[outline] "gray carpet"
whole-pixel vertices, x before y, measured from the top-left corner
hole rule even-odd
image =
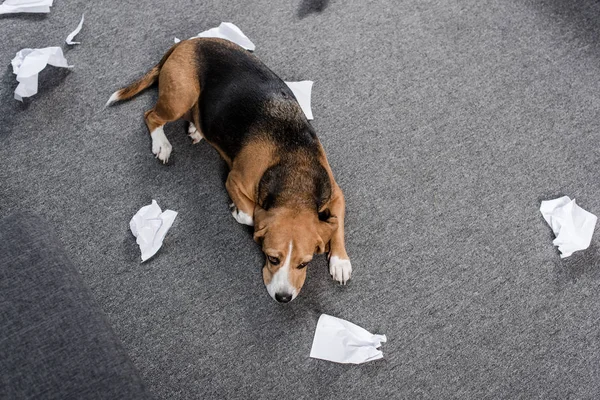
[[[600,4],[592,0],[466,1],[240,1],[56,1],[50,15],[0,17],[0,55],[5,65],[0,86],[0,216],[26,210],[38,213],[51,222],[152,392],[160,399],[495,398],[596,398],[600,397],[600,237],[597,229],[590,248],[562,261],[552,243],[553,235],[538,211],[541,200],[568,194],[594,214],[600,214]],[[142,115],[157,97],[152,89],[131,102],[102,110],[109,95],[153,66],[176,37],[185,38],[225,21],[235,22],[257,45],[256,54],[286,80],[313,79],[313,120],[347,200],[347,246],[355,271],[350,285],[341,288],[329,278],[323,256],[310,264],[308,280],[298,299],[284,307],[269,298],[260,276],[262,257],[248,230],[237,224],[228,212],[224,164],[206,142],[192,147],[181,122],[165,129],[175,149],[168,167],[153,158]],[[340,317],[387,336],[383,360],[355,367],[308,358],[317,318],[322,312]],[[16,83],[8,62],[20,48],[60,45],[86,12],[79,46],[65,51],[73,71],[49,68],[41,73],[39,94],[21,104],[11,99]],[[143,265],[127,223],[133,214],[152,199],[180,213],[158,256]]]

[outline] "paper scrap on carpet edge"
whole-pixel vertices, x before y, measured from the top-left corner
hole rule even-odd
[[[310,357],[340,363],[347,363],[358,364],[383,358],[383,354],[379,347],[388,340],[385,335],[372,334],[363,328],[345,320],[324,314],[322,314],[318,321],[310,354]]]
[[[84,22],[84,14],[82,14],[82,17],[80,22],[74,31],[69,34],[66,39],[66,44],[71,45],[81,44],[81,42],[77,42],[73,41],[74,38],[80,31]]]
[[[5,0],[0,6],[0,14],[23,13],[50,13],[50,8],[53,4],[53,0]]]
[[[136,242],[139,246],[141,251],[141,258],[143,262],[155,255],[162,246],[164,238],[171,227],[178,213],[171,210],[162,211],[155,200],[153,199],[151,204],[143,207],[134,215],[130,221],[130,229],[133,235],[137,238]]]
[[[19,84],[15,90],[14,95],[15,99],[21,101],[25,97],[29,97],[35,95],[38,91],[38,74],[48,65],[65,68],[72,68],[73,66],[69,65],[60,47],[46,47],[48,48],[34,49],[29,48],[20,50],[11,61],[14,73]]]
[[[548,224],[552,229],[556,237],[553,242],[561,253],[561,258],[569,257],[575,251],[587,249],[591,242],[597,219],[595,215],[583,209],[577,205],[575,199],[571,200],[567,195],[556,199],[541,202],[540,211]]]
[[[313,116],[311,108],[311,94],[312,88],[314,81],[300,81],[298,82],[285,82],[286,84],[292,91],[308,120],[313,120]]]
[[[255,45],[235,24],[227,22],[222,22],[219,26],[202,32],[195,36],[190,38],[191,39],[198,37],[205,38],[220,38],[228,40],[239,45],[247,50],[251,51],[255,51]],[[180,42],[180,39],[176,38],[174,40],[175,43]]]

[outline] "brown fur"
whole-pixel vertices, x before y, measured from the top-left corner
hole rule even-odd
[[[159,98],[154,108],[146,112],[145,116],[147,125],[150,133],[169,122],[178,120],[195,107],[200,94],[200,87],[197,76],[197,66],[195,60],[195,45],[189,41],[183,41],[177,46],[172,47],[170,56],[164,61],[158,78],[159,92]]]
[[[263,280],[267,286],[270,282],[273,276],[283,265],[288,256],[289,246],[292,242],[292,253],[290,257],[290,266],[288,274],[290,282],[299,293],[306,278],[307,268],[297,268],[300,264],[310,262],[314,253],[319,253],[319,249],[323,247],[323,240],[320,236],[318,230],[319,221],[313,212],[283,208],[279,208],[268,216],[262,216],[263,210],[258,210],[255,235],[255,239],[262,240],[262,247],[265,254],[279,258],[281,262],[278,266],[273,265],[267,260],[263,269]],[[267,235],[268,231],[275,233]]]

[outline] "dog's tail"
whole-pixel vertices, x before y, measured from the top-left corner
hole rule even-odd
[[[163,65],[178,45],[180,43],[176,43],[170,48],[157,65],[156,65],[142,77],[126,87],[119,90],[113,93],[106,104],[107,107],[119,101],[128,100],[155,83],[158,79],[161,69]]]

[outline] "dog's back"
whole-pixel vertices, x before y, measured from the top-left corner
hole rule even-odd
[[[317,146],[316,136],[289,87],[254,55],[238,46],[221,39],[213,39],[209,40],[195,39],[197,46],[197,56],[199,64],[200,102],[201,127],[205,138],[216,145],[232,159],[246,142],[261,136],[289,150],[299,146]]]

